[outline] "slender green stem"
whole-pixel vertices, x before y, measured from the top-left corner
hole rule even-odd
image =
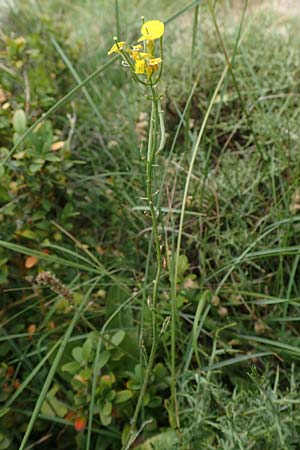
[[[152,222],[153,241],[155,246],[157,265],[155,278],[153,282],[152,297],[149,297],[148,304],[151,310],[152,322],[152,327],[151,348],[142,386],[139,395],[131,423],[131,427],[128,439],[122,449],[127,450],[135,439],[136,435],[136,423],[141,410],[144,398],[149,382],[155,359],[158,342],[157,317],[157,311],[158,289],[162,266],[161,243],[158,226],[158,209],[154,205],[154,186],[155,164],[158,140],[157,138],[158,132],[158,123],[161,127],[159,100],[155,87],[151,84],[150,86],[152,98],[152,105],[148,144],[148,148],[146,162],[146,194]],[[165,138],[161,136],[160,148]],[[164,132],[164,128],[160,127],[161,133]]]
[[[158,149],[157,152],[158,153],[162,150],[164,149],[166,140],[165,128],[164,124],[164,120],[163,116],[164,114],[161,105],[160,101],[158,99],[158,112],[160,128],[160,144]]]
[[[192,36],[191,55],[190,74],[190,78],[192,82],[193,70],[193,66],[195,53],[196,41],[198,24],[199,8],[199,4],[196,5],[194,9],[194,13],[193,28]]]
[[[196,43],[197,35],[198,22],[199,10],[199,4],[197,4],[194,8],[193,26],[192,31],[192,42],[191,47],[190,64],[189,83],[191,87],[192,85],[193,73]],[[191,109],[191,105],[190,103],[188,110],[187,109],[185,128],[185,142],[186,148],[188,151],[190,139],[190,123]]]
[[[182,8],[163,22],[166,24],[175,20],[183,14],[193,8],[197,5],[201,3],[201,0],[196,0],[189,3]]]
[[[121,35],[120,28],[120,24],[119,7],[118,0],[115,0],[115,12],[116,28],[116,35],[118,38],[118,40]]]

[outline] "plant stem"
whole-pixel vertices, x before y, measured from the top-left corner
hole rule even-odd
[[[116,35],[118,39],[119,39],[121,35],[120,28],[120,24],[119,7],[118,0],[115,0],[115,12],[116,28]]]
[[[158,124],[160,124],[161,136],[159,149],[161,149],[164,138],[164,128],[161,123],[161,111],[155,87],[150,83],[152,99],[151,117],[150,122],[147,157],[146,160],[146,194],[151,217],[152,225],[153,238],[156,254],[156,263],[157,265],[155,278],[153,284],[152,296],[149,300],[149,306],[151,310],[152,322],[152,327],[151,348],[147,366],[145,372],[143,383],[140,391],[135,410],[131,422],[131,429],[127,441],[123,447],[124,450],[127,450],[134,441],[136,437],[136,423],[142,407],[144,398],[149,382],[155,359],[158,341],[157,322],[157,307],[158,289],[162,265],[161,246],[160,237],[158,227],[158,207],[155,207],[153,198],[155,194],[154,189],[155,161],[157,153],[157,149],[158,141],[157,137],[158,133]]]

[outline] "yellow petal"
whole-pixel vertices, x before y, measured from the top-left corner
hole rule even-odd
[[[160,38],[164,33],[164,23],[158,20],[152,20],[144,23],[141,28],[141,32],[142,36],[139,38],[138,42],[140,42],[146,40],[155,40]]]
[[[160,57],[156,58],[154,58],[150,59],[148,63],[150,67],[151,66],[155,66],[161,63],[162,62],[162,58]]]
[[[131,58],[135,61],[141,58],[140,57],[140,56],[138,51],[131,51]]]
[[[122,50],[124,46],[127,43],[122,41],[122,42],[115,43],[112,47],[108,52],[108,55],[111,55],[113,53],[121,53],[120,50]]]
[[[152,54],[143,52],[140,52],[140,57],[144,59],[147,58],[151,58],[152,56]]]
[[[145,61],[143,60],[137,60],[135,63],[135,73],[138,74],[144,74],[145,72]]]

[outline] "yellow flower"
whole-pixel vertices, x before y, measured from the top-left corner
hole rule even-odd
[[[162,62],[162,58],[160,57],[156,57],[158,58],[153,58],[149,60],[149,63],[148,61],[149,66],[158,66],[158,64],[159,64]]]
[[[141,60],[136,60],[135,63],[135,74],[144,74],[145,72],[145,60],[143,59],[139,59]]]
[[[159,58],[153,58],[148,61],[147,72],[146,70],[148,79],[150,78],[153,73],[154,72],[159,69],[159,65],[162,61],[162,58],[158,57]]]
[[[152,20],[144,23],[141,28],[141,32],[142,36],[138,39],[138,43],[139,42],[146,40],[152,41],[158,39],[163,36],[164,32],[164,23],[158,20]]]
[[[164,33],[164,23],[158,20],[152,20],[144,23],[141,28],[141,33],[142,35],[138,41],[139,42],[146,41],[141,45],[140,43],[129,47],[125,41],[117,42],[117,38],[114,38],[115,42],[111,49],[108,51],[108,55],[116,53],[122,56],[124,60],[124,65],[129,66],[136,75],[145,75],[150,80],[155,71],[159,70],[159,66],[162,62],[162,58],[155,55],[155,40],[160,39]],[[132,61],[130,63],[129,57]]]
[[[122,42],[115,43],[112,47],[108,52],[108,55],[111,55],[113,53],[120,53],[118,54],[122,53],[119,51],[122,50],[126,43],[127,42],[122,41]]]

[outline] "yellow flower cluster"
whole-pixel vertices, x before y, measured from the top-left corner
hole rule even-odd
[[[108,54],[117,53],[123,57],[125,61],[132,69],[136,75],[146,75],[149,80],[154,72],[158,70],[162,61],[161,56],[156,58],[154,53],[155,47],[154,41],[162,38],[164,31],[164,23],[158,20],[152,20],[144,23],[141,28],[141,36],[137,41],[144,43],[135,45],[130,48],[125,41],[116,42],[108,52]]]

